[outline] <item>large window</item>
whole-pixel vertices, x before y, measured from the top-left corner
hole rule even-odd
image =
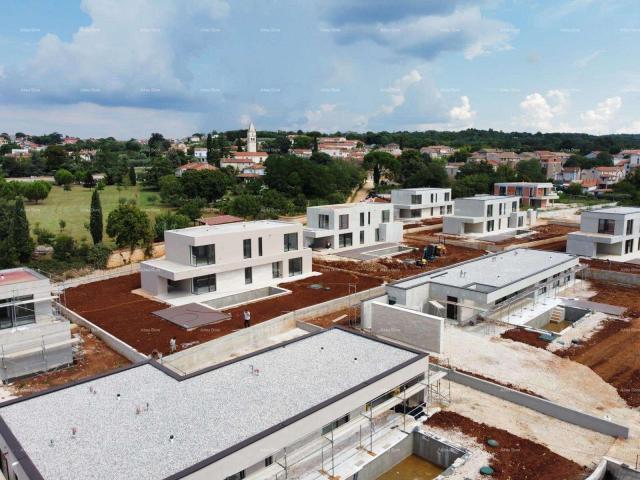
[[[615,222],[614,220],[606,219],[599,219],[598,224],[598,233],[609,234],[613,234],[615,229]]]
[[[348,214],[344,214],[339,216],[339,229],[348,229],[349,227],[349,216]]]
[[[444,199],[445,201],[449,201],[450,199],[450,194],[449,192],[445,192],[444,195]]]
[[[626,224],[626,234],[629,235],[633,233],[634,220],[628,220]]]
[[[258,240],[258,255],[261,256],[263,255],[263,241],[262,237],[259,237]]]
[[[318,228],[323,229],[329,229],[329,215],[325,214],[319,214],[318,217]]]
[[[272,274],[273,278],[282,278],[282,263],[283,262],[279,261],[277,262],[273,262],[272,265]]]
[[[243,241],[243,255],[245,259],[250,258],[252,257],[251,239],[246,239],[244,240]]]
[[[346,234],[340,234],[339,237],[339,248],[349,247],[352,246],[352,233],[348,233]]]
[[[214,264],[215,262],[215,247],[214,243],[209,245],[199,246],[191,246],[191,264],[196,266]]]
[[[285,252],[295,250],[299,249],[298,248],[298,234],[296,233],[289,233],[284,235],[284,250]]]
[[[289,277],[299,275],[303,274],[302,273],[302,267],[303,263],[301,257],[297,257],[299,258],[294,258],[289,260]]]
[[[378,242],[380,241],[381,237],[380,233],[380,229],[378,228],[376,228],[375,231],[375,241]]]
[[[411,204],[416,205],[422,204],[422,195],[411,195]]]
[[[383,210],[382,213],[382,217],[381,222],[384,223],[388,223],[390,219],[390,210]]]
[[[363,226],[365,226],[365,214],[364,212],[360,212],[359,216],[360,224],[361,228]]]
[[[12,302],[15,304],[0,307],[0,329],[12,328],[18,326],[35,323],[35,307],[33,303],[20,303],[33,299],[33,295],[26,296],[20,296],[9,299],[0,299],[0,304]]]
[[[252,282],[252,267],[246,267],[245,270],[245,284],[251,284]]]
[[[491,221],[487,221],[486,226],[487,232],[491,232],[494,231],[494,220],[489,220]]]
[[[365,243],[365,231],[360,231],[359,234],[359,241],[361,245]]]
[[[211,292],[215,292],[217,287],[216,282],[216,274],[207,275],[198,277],[192,278],[192,293],[199,294]]]
[[[487,205],[487,215],[485,216],[489,217],[493,216],[493,205],[491,204],[489,205]]]
[[[625,254],[631,253],[633,250],[633,246],[634,240],[632,239],[630,239],[625,241]]]

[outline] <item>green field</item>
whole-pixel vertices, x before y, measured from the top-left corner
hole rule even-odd
[[[69,191],[64,191],[62,187],[53,186],[47,198],[38,204],[26,203],[27,216],[32,230],[37,223],[55,233],[59,233],[59,222],[62,218],[66,223],[65,232],[78,240],[85,236],[90,242],[90,235],[84,226],[89,220],[90,205],[92,189],[76,185]],[[125,187],[107,186],[99,193],[103,210],[103,221],[106,229],[108,213],[117,207],[120,198],[135,199],[137,203],[152,219],[158,214],[168,210],[168,208],[161,205],[158,193],[156,192],[142,190],[141,186]],[[110,243],[109,238],[105,233],[105,240]],[[155,202],[149,200],[155,196]]]

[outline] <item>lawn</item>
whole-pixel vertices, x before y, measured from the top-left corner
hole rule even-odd
[[[59,232],[59,222],[62,218],[66,223],[65,232],[78,240],[85,236],[90,242],[90,235],[84,226],[89,220],[89,214],[92,190],[75,184],[71,191],[64,191],[60,186],[53,186],[46,200],[37,204],[27,203],[26,208],[28,219],[32,230],[37,223],[55,233]],[[142,190],[141,185],[130,187],[107,186],[99,193],[103,210],[103,221],[106,229],[107,217],[110,211],[114,210],[118,205],[120,198],[135,199],[137,203],[151,218],[169,209],[160,204],[159,194],[155,192]],[[105,241],[110,239],[105,233]]]

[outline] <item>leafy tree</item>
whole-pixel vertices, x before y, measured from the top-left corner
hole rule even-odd
[[[128,175],[129,181],[131,186],[136,186],[137,182],[137,179],[135,169],[133,166],[130,166],[128,173]]]
[[[146,173],[144,180],[146,185],[157,190],[159,187],[159,179],[164,176],[175,174],[175,169],[171,162],[165,158],[161,157],[157,157],[152,160],[149,169]]]
[[[96,183],[96,182],[91,172],[87,171],[84,176],[83,183],[83,187],[87,188],[91,188],[95,187]]]
[[[178,214],[185,216],[193,222],[202,216],[203,203],[201,199],[189,199],[183,203],[177,211]]]
[[[582,187],[583,186],[579,183],[577,182],[573,182],[565,189],[565,193],[569,195],[580,196],[583,194]]]
[[[55,238],[55,234],[49,230],[37,224],[36,225],[33,230],[33,231],[36,236],[36,240],[37,244],[42,245],[52,245]]]
[[[159,186],[160,196],[163,201],[164,202],[171,205],[178,205],[183,198],[183,193],[182,184],[179,178],[172,174],[161,177],[158,182]]]
[[[47,182],[41,181],[27,182],[22,188],[22,193],[28,200],[36,203],[47,198],[51,188],[51,185]]]
[[[228,188],[234,183],[234,178],[219,170],[205,170],[195,171],[191,171],[184,172],[180,179],[183,194],[188,198],[200,198],[210,202],[217,200],[223,196]]]
[[[329,165],[332,161],[332,157],[324,152],[320,152],[316,150],[317,151],[314,151],[310,157],[310,160],[315,163],[323,165]]]
[[[259,217],[262,206],[259,195],[242,194],[233,198],[230,202],[226,211],[226,213],[249,219],[254,219]]]
[[[120,248],[129,247],[132,252],[137,246],[146,246],[151,243],[152,235],[151,225],[147,214],[132,203],[122,203],[114,210],[109,213],[107,221],[107,226],[106,230],[108,235],[115,239],[116,245]]]
[[[44,152],[44,157],[45,155],[47,169],[50,171],[55,171],[59,169],[64,165],[67,160],[67,155],[65,150],[62,146],[58,145],[49,145]]]
[[[98,244],[102,242],[103,236],[103,215],[100,198],[98,191],[94,190],[92,194],[90,211],[89,228],[90,233],[94,244]]]
[[[10,203],[4,200],[0,199],[0,268],[6,268],[14,266],[18,260],[18,254],[15,248],[13,237],[13,222],[14,208]]]
[[[75,176],[69,171],[65,169],[57,169],[54,175],[54,179],[57,185],[62,186],[71,185],[75,180]]]
[[[164,232],[167,230],[186,228],[192,224],[190,218],[184,215],[168,212],[159,215],[156,217],[154,227],[154,236],[156,241],[164,241]]]
[[[546,176],[541,164],[538,159],[531,159],[529,160],[523,160],[519,162],[516,166],[516,170],[518,177],[521,181],[534,182],[546,181]]]
[[[376,163],[373,168],[373,181],[375,186],[378,186],[380,182],[381,174],[380,164]]]
[[[485,194],[490,192],[491,179],[489,175],[480,173],[482,174],[473,174],[464,176],[458,179],[453,183],[452,192],[454,198],[458,198],[472,196],[478,194]]]
[[[88,248],[86,255],[86,261],[95,268],[102,269],[107,268],[108,260],[112,252],[111,248],[101,243],[100,244],[94,245]]]
[[[23,263],[28,261],[30,259],[34,249],[34,243],[29,232],[29,226],[23,201],[22,201],[21,197],[17,197],[14,206],[13,218],[11,220],[11,241],[16,252],[19,261]]]
[[[158,133],[152,133],[148,141],[148,146],[150,150],[158,152],[165,152],[169,149],[170,145],[169,140],[165,139],[162,134]]]

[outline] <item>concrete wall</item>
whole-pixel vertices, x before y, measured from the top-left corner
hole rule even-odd
[[[62,305],[58,305],[62,315],[75,324],[86,327],[106,344],[111,348],[129,360],[134,363],[147,360],[147,356],[139,352],[124,342],[91,322],[78,314]]]
[[[109,258],[108,257],[106,268],[109,269],[123,266],[128,264],[141,262],[149,258],[159,258],[165,255],[165,249],[164,242],[153,243],[150,257],[145,254],[145,249],[139,248],[134,249],[133,252],[129,249],[122,249],[113,251]]]
[[[410,434],[395,445],[365,465],[357,474],[357,480],[375,480],[414,453],[413,448],[414,443],[412,434]],[[349,479],[353,479],[352,475]]]
[[[614,283],[618,283],[631,286],[640,286],[640,274],[605,270],[590,268],[585,269],[579,277],[587,280],[591,279]]]
[[[430,352],[441,353],[443,349],[444,319],[439,317],[398,306],[375,302],[371,306],[372,321],[371,332],[375,335],[398,341]]]
[[[379,296],[384,293],[384,285],[371,289],[290,312],[250,327],[192,347],[169,356],[164,357],[163,362],[177,371],[189,373],[217,363],[239,348],[244,348],[258,343],[266,338],[279,334],[296,327],[298,322],[307,319],[317,317],[346,308],[359,305],[362,300]]]
[[[553,402],[520,392],[503,386],[452,370],[434,365],[431,367],[437,370],[443,370],[447,372],[447,379],[466,386],[528,408],[569,423],[597,432],[615,437],[628,438],[629,434],[629,428],[571,408],[565,407]]]
[[[640,471],[635,470],[628,466],[623,464],[616,460],[604,457],[593,472],[584,480],[640,480]]]

